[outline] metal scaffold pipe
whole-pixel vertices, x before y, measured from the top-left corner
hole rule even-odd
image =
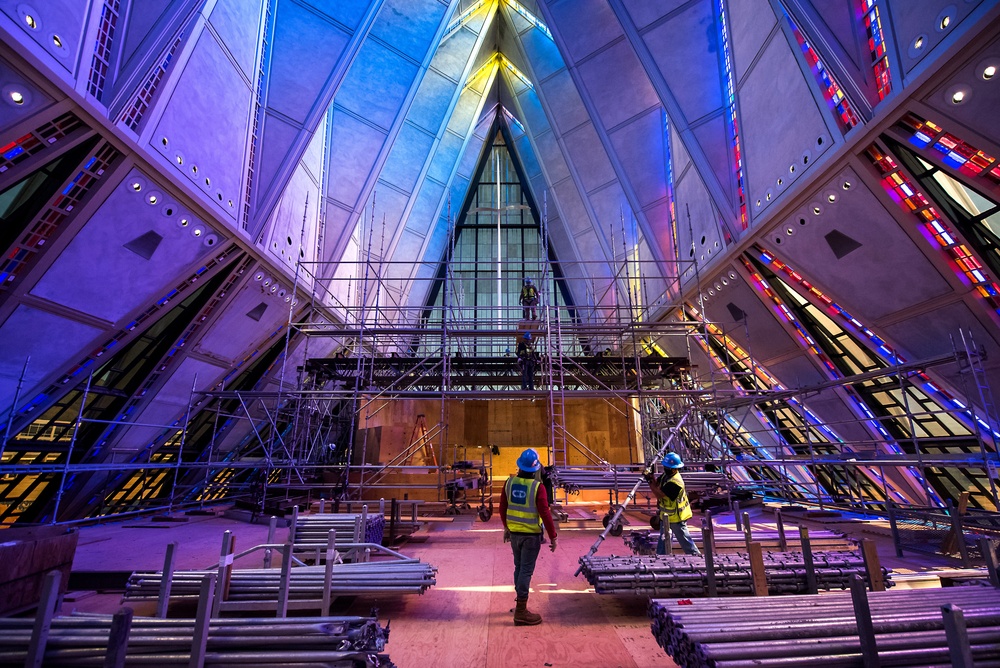
[[[388,638],[388,625],[384,627],[373,617],[322,617],[286,619],[208,619],[202,651],[198,637],[198,622],[193,619],[163,619],[134,617],[128,632],[125,661],[128,666],[179,666],[198,665],[221,668],[251,665],[286,666],[320,665],[341,668],[392,668],[393,664],[383,652]],[[43,665],[64,666],[105,666],[113,620],[111,615],[75,615],[52,619],[44,650]],[[29,653],[33,619],[0,619],[0,665],[24,665]]]
[[[625,500],[619,507],[604,529],[590,549],[586,556],[580,559],[581,565],[573,575],[577,576],[582,572],[584,567],[583,563],[585,558],[593,556],[597,551],[610,532],[619,524],[621,516],[627,506],[634,498],[642,481],[641,477],[632,488]],[[680,419],[673,429],[669,437],[657,454],[653,461],[661,459],[668,450],[679,433],[681,428],[690,415],[690,411],[686,411]]]
[[[705,557],[684,555],[659,555],[623,557],[585,557],[582,562],[583,574],[599,594],[701,597],[708,595],[708,566]],[[768,552],[763,555],[764,570],[768,591],[771,595],[809,593],[808,569],[802,553]],[[818,552],[813,554],[813,566],[818,588],[822,590],[847,589],[852,575],[866,576],[866,565],[858,552]],[[718,595],[729,596],[754,594],[753,568],[749,557],[743,553],[714,555],[712,566]],[[890,571],[882,568],[882,579],[891,587]]]
[[[860,620],[850,593],[838,593],[820,596],[754,597],[684,600],[655,598],[650,605],[653,635],[668,654],[681,668],[742,668],[752,666],[812,667],[817,666],[861,666],[867,640],[859,637]],[[995,587],[972,587],[874,592],[866,594],[872,632],[871,639],[880,666],[912,666],[951,665],[946,617],[941,606],[959,606],[964,614],[967,648],[977,667],[997,665],[1000,654],[1000,611]]]

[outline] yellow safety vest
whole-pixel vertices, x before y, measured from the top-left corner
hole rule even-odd
[[[679,473],[667,481],[677,485],[682,489],[676,501],[672,501],[665,496],[657,501],[661,520],[665,520],[669,523],[678,523],[690,519],[693,515],[683,479]],[[657,484],[661,484],[658,479]]]
[[[542,533],[541,519],[536,506],[536,496],[540,482],[532,478],[522,478],[515,475],[508,478],[505,484],[505,494],[507,501],[507,528],[514,533]]]

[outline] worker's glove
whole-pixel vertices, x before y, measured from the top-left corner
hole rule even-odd
[[[556,550],[557,540],[556,536],[552,536],[550,540],[550,551],[553,552]]]
[[[511,533],[509,529],[505,527],[503,537],[503,543],[507,543],[511,541]]]

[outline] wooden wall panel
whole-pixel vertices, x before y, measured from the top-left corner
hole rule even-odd
[[[456,446],[465,446],[470,449],[495,445],[503,450],[516,450],[513,459],[525,448],[532,447],[541,453],[549,446],[550,424],[547,399],[541,398],[537,400],[449,400],[446,404],[445,420],[448,425],[447,435],[434,440],[437,447],[444,443],[445,452],[438,451],[440,463],[446,462]],[[606,401],[598,399],[576,398],[566,400],[566,420],[569,433],[591,450],[598,458],[617,464],[626,464],[636,460],[635,451],[636,438],[630,409],[624,405],[624,414]],[[425,415],[428,430],[432,430],[441,420],[441,401],[432,399],[393,400],[378,411],[380,404],[373,404],[370,416],[362,415],[359,421],[359,433],[367,427],[376,438],[381,462],[386,462],[409,446],[418,415]],[[566,458],[571,465],[593,464],[589,457],[569,445]]]
[[[491,444],[490,438],[491,412],[491,405],[498,402],[478,401],[468,401],[461,405],[464,411],[464,433],[460,435],[449,433],[449,441],[462,443],[473,446],[487,446]],[[449,411],[454,407],[455,402],[450,402]]]
[[[488,419],[489,443],[503,447],[513,445],[511,423],[515,416],[514,403],[521,402],[501,401],[491,401],[487,404],[489,408]]]

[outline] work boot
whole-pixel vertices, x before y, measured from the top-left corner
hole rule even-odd
[[[514,626],[531,625],[539,625],[542,621],[542,617],[526,609],[527,597],[516,599],[516,606],[514,614]]]

